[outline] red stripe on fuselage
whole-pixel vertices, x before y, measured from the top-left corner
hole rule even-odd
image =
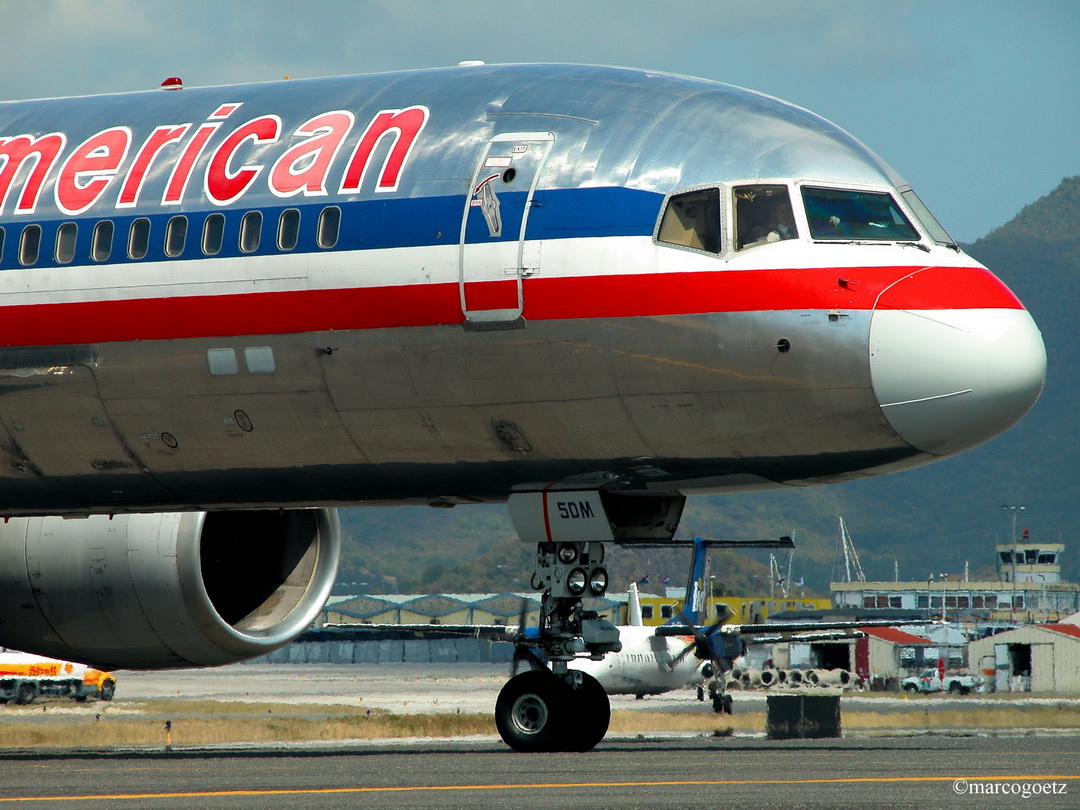
[[[892,268],[755,270],[557,278],[529,277],[523,283],[526,320],[628,317],[787,310],[872,310],[882,292],[901,279],[907,279],[883,296],[881,305],[893,309],[930,310],[950,309],[1023,308],[1011,291],[988,271],[978,268]],[[66,345],[135,340],[173,339],[456,324],[463,321],[458,283],[446,283],[322,290],[310,290],[24,305],[0,307],[0,346]],[[470,282],[470,287],[501,286],[504,282]]]

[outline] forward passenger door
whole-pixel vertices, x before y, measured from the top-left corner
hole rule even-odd
[[[462,222],[459,255],[460,288],[461,306],[468,322],[475,324],[510,325],[521,317],[524,308],[522,278],[539,272],[539,241],[525,242],[529,214],[539,177],[554,142],[552,132],[517,132],[497,135],[488,142],[474,173],[468,190]]]

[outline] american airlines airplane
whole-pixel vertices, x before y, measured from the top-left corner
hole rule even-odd
[[[445,69],[193,89],[173,80],[144,93],[0,103],[0,645],[109,668],[203,667],[237,661],[282,645],[312,622],[330,589],[340,542],[335,506],[507,502],[517,533],[538,548],[532,581],[544,604],[538,639],[551,669],[510,679],[495,712],[505,742],[520,751],[588,749],[606,732],[606,698],[595,680],[567,664],[620,648],[617,629],[582,607],[582,596],[605,591],[604,543],[671,540],[687,496],[846,481],[916,467],[981,444],[1022,418],[1040,394],[1047,366],[1040,333],[1021,303],[991,272],[962,252],[902,178],[855,138],[805,109],[742,88],[650,71],[582,66],[472,64]]]

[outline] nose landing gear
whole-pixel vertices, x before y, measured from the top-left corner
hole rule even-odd
[[[510,495],[508,506],[515,529],[522,540],[538,544],[532,587],[542,592],[540,616],[538,628],[520,628],[515,640],[515,659],[528,659],[535,668],[512,677],[500,692],[494,717],[501,737],[513,750],[525,752],[557,751],[582,752],[592,749],[605,736],[610,720],[610,705],[606,692],[594,676],[568,668],[569,661],[584,656],[600,661],[606,653],[622,650],[618,628],[596,612],[584,609],[584,598],[604,596],[609,578],[604,563],[604,542],[646,542],[669,541],[675,532],[685,499],[682,495],[623,495],[609,490],[629,484],[611,472],[584,475],[574,486],[568,481]],[[587,480],[598,488],[578,488]]]
[[[535,634],[522,631],[515,640],[524,657],[540,667],[512,677],[502,690],[496,704],[495,721],[502,739],[516,751],[589,751],[605,736],[610,718],[610,704],[606,693],[593,676],[569,669],[567,663],[577,656],[602,657],[605,653],[621,650],[618,629],[594,612],[583,609],[583,595],[602,596],[607,587],[607,573],[603,567],[603,543],[539,543],[533,583],[543,587],[540,624]]]

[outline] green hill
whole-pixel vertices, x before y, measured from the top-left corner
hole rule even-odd
[[[856,483],[789,491],[690,498],[679,533],[745,539],[794,534],[798,548],[792,572],[816,592],[825,592],[830,578],[840,515],[844,516],[869,578],[892,579],[897,567],[902,579],[920,579],[937,572],[962,573],[966,560],[973,571],[992,572],[993,543],[1008,539],[1012,524],[1003,504],[1021,504],[1027,507],[1017,527],[1030,527],[1034,538],[1067,543],[1066,572],[1075,580],[1080,572],[1080,543],[1073,543],[1072,529],[1080,503],[1080,471],[1073,423],[1080,412],[1080,343],[1075,336],[1075,315],[1080,306],[1080,177],[1071,177],[1002,226],[965,249],[999,275],[1021,297],[1043,331],[1050,363],[1046,391],[1030,414],[1006,434],[964,455],[917,470]],[[534,550],[516,539],[504,506],[481,505],[446,510],[423,507],[351,509],[341,512],[347,535],[344,578],[381,588],[409,591],[495,591],[524,589]],[[654,582],[665,575],[681,586],[687,559],[685,551],[648,552],[616,550],[609,556],[614,586],[650,573]],[[768,593],[768,553],[715,556],[713,573],[729,591]]]

